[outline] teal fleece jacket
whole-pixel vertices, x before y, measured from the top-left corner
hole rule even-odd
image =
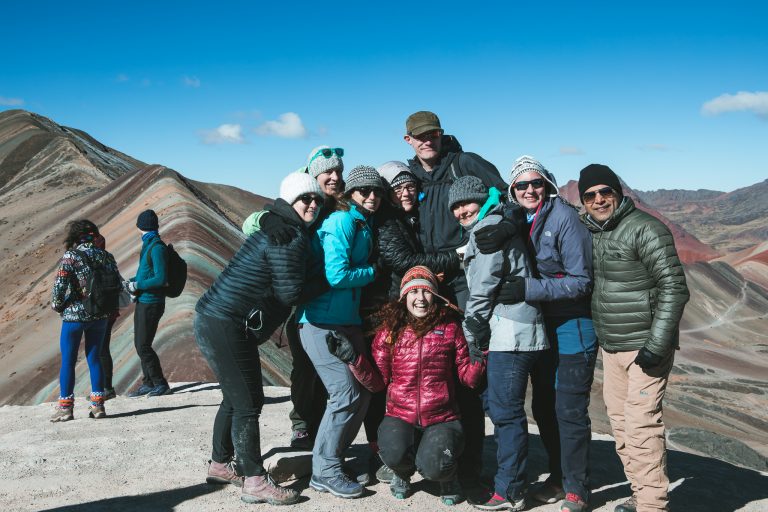
[[[136,282],[136,286],[139,293],[138,302],[150,304],[165,302],[165,295],[161,290],[167,282],[167,258],[165,245],[157,232],[148,232],[142,236],[143,244],[140,253],[139,264],[136,275],[132,280]]]

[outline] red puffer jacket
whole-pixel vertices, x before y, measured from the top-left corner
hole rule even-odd
[[[384,380],[388,384],[386,414],[420,427],[455,420],[460,418],[455,396],[455,375],[466,386],[475,387],[479,384],[485,369],[485,363],[470,364],[467,345],[460,323],[441,324],[419,339],[409,327],[392,346],[386,342],[390,330],[382,329],[378,331],[372,345],[372,354]]]

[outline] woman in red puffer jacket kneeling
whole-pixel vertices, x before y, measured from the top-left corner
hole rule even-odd
[[[476,387],[484,376],[485,364],[482,354],[470,354],[461,326],[461,317],[457,309],[437,294],[437,279],[427,267],[417,266],[409,270],[402,279],[399,301],[386,304],[379,315],[382,321],[372,345],[372,354],[387,386],[386,415],[379,428],[378,434],[381,460],[396,473],[389,488],[396,498],[405,499],[410,491],[410,478],[416,470],[426,479],[439,482],[441,486],[441,500],[449,505],[462,501],[462,493],[456,477],[457,461],[463,450],[464,440],[455,393],[456,378],[467,387]]]

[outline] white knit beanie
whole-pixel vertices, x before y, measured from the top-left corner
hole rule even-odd
[[[548,196],[553,197],[557,196],[559,191],[557,183],[554,177],[539,161],[528,155],[522,155],[514,161],[510,175],[508,193],[508,197],[511,202],[518,204],[514,193],[514,184],[521,175],[527,172],[534,172],[540,175],[550,185]]]
[[[326,158],[324,155],[317,155],[318,152],[323,149],[334,149],[326,145],[322,145],[314,148],[309,154],[307,160],[307,169],[309,173],[313,178],[317,178],[321,174],[337,168],[341,174],[344,168],[342,157],[341,159],[334,151],[331,156]]]
[[[305,173],[294,172],[285,177],[282,181],[280,187],[280,197],[292,206],[299,197],[305,194],[314,194],[324,199],[324,194],[317,180]]]

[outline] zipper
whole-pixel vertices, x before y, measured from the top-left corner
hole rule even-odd
[[[420,408],[421,402],[421,361],[422,355],[423,337],[419,337],[419,344],[417,366],[417,415],[416,422],[417,426],[421,426],[421,412]]]

